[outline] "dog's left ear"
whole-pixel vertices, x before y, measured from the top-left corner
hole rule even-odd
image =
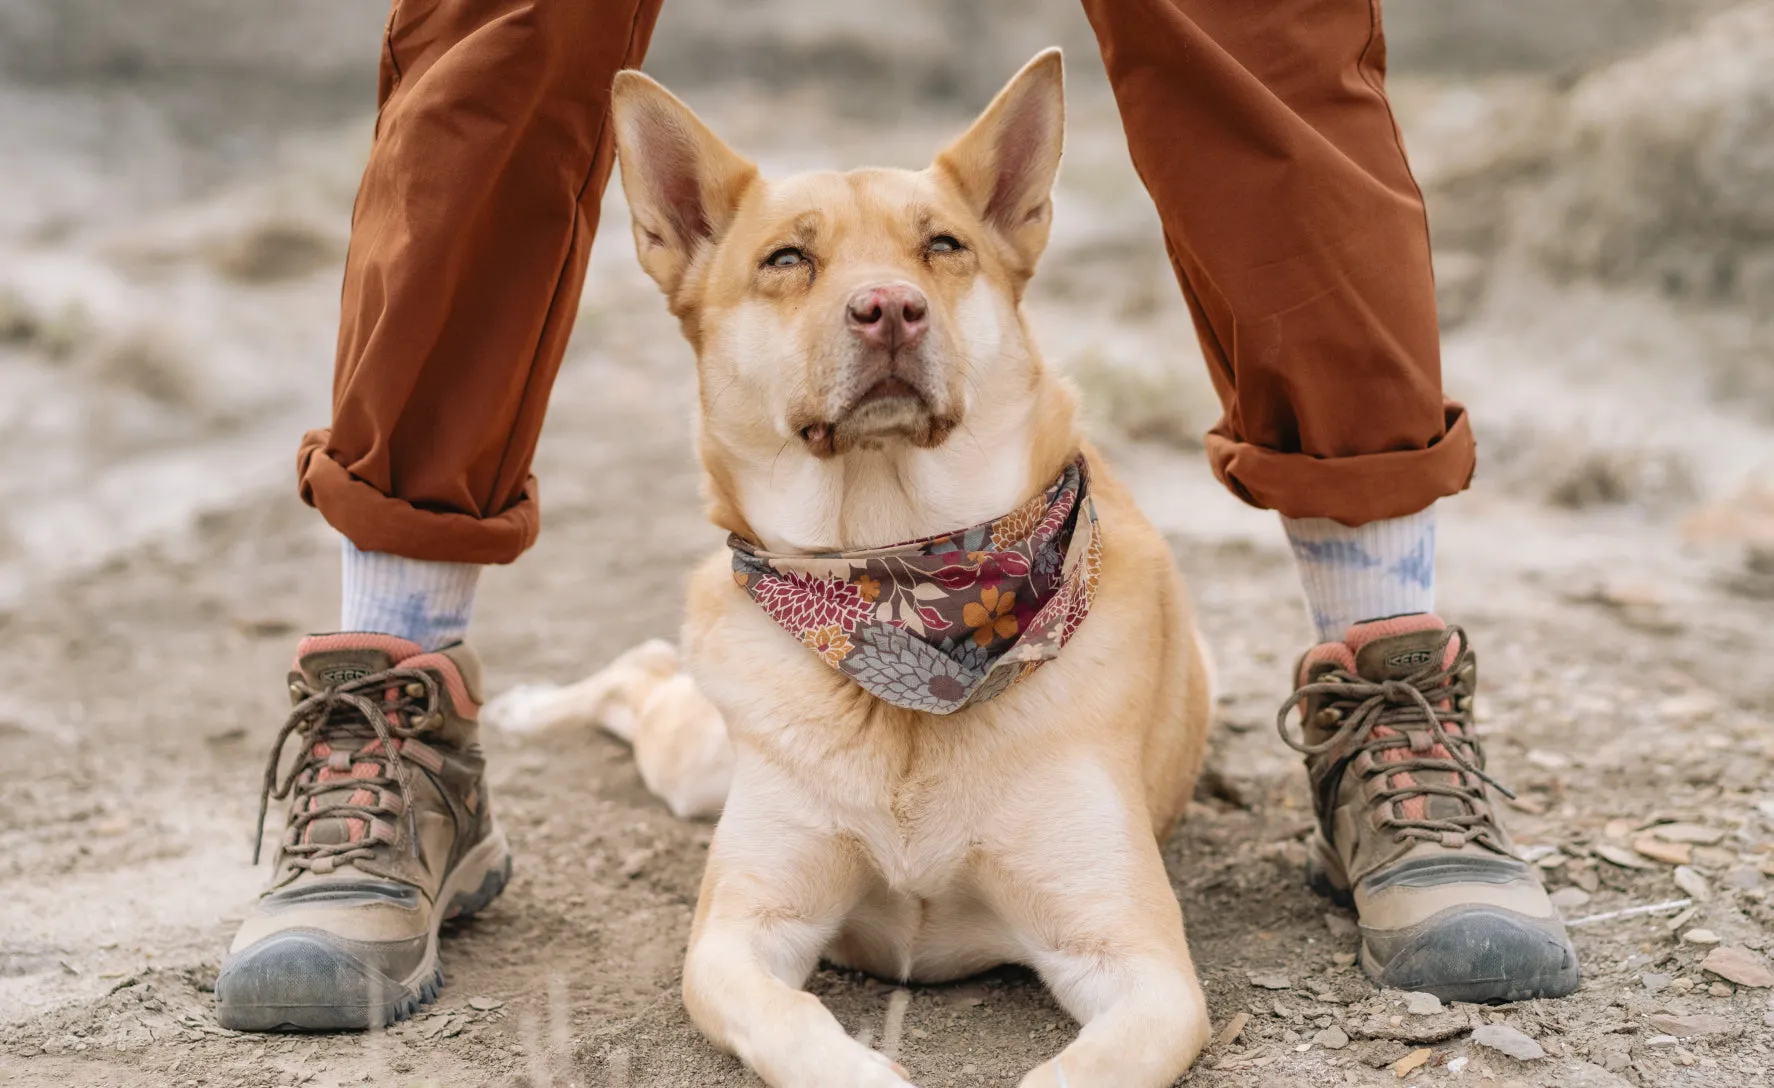
[[[624,190],[631,209],[637,254],[642,265],[670,299],[674,297],[690,264],[703,248],[717,242],[730,224],[746,191],[759,176],[755,165],[725,144],[683,103],[657,82],[637,71],[625,70],[616,74],[612,95],[612,116]]]
[[[1016,271],[1023,279],[1032,274],[1051,230],[1051,195],[1063,149],[1064,121],[1063,61],[1059,48],[1051,48],[1035,56],[1002,90],[962,137],[937,156],[933,169],[955,186],[985,223],[1000,234],[1016,258]]]

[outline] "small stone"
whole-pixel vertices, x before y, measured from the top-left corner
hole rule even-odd
[[[1690,866],[1681,865],[1674,872],[1674,880],[1678,887],[1698,902],[1705,902],[1711,899],[1711,888],[1707,879]]]
[[[1538,1042],[1518,1030],[1503,1024],[1485,1024],[1474,1031],[1471,1038],[1475,1044],[1493,1049],[1522,1062],[1546,1058],[1546,1052]]]
[[[1648,972],[1641,975],[1641,980],[1646,990],[1651,994],[1655,994],[1670,986],[1673,979],[1672,974]]]
[[[1723,829],[1692,823],[1670,823],[1654,826],[1647,829],[1651,835],[1670,843],[1684,843],[1700,845],[1714,845],[1721,841],[1726,833]]]
[[[1332,960],[1340,967],[1349,967],[1355,964],[1357,957],[1356,953],[1352,952],[1338,952],[1333,954]]]
[[[1625,840],[1632,832],[1636,826],[1635,821],[1623,818],[1615,818],[1608,821],[1604,827],[1604,835],[1608,838],[1618,840]]]
[[[1695,980],[1684,977],[1674,979],[1671,984],[1670,988],[1681,994],[1686,994],[1692,991],[1695,986]]]
[[[1327,913],[1323,916],[1327,929],[1332,937],[1341,940],[1352,939],[1358,935],[1359,931],[1356,922],[1339,914]]]
[[[1550,898],[1553,905],[1562,912],[1581,908],[1590,902],[1591,895],[1579,887],[1569,886],[1560,889],[1553,893]]]
[[[1216,1038],[1215,1045],[1222,1047],[1226,1046],[1233,1042],[1239,1037],[1251,1018],[1249,1013],[1241,1011],[1232,1017]]]
[[[1762,874],[1756,869],[1747,865],[1742,865],[1731,869],[1726,876],[1726,881],[1731,887],[1742,890],[1748,890],[1758,888],[1762,885]]]
[[[475,1010],[484,1012],[491,1011],[501,1008],[505,1004],[502,1000],[481,996],[475,996],[468,999],[468,1005]]]
[[[1693,863],[1696,868],[1707,870],[1725,870],[1737,862],[1738,856],[1734,850],[1703,845],[1693,847]]]
[[[1645,1045],[1652,1047],[1672,1046],[1677,1044],[1679,1040],[1676,1036],[1669,1034],[1656,1034],[1645,1039]]]
[[[1313,1044],[1329,1050],[1340,1050],[1348,1046],[1350,1041],[1347,1035],[1340,1027],[1333,1025],[1318,1032],[1312,1039]]]
[[[1251,984],[1257,987],[1272,990],[1287,990],[1292,988],[1292,980],[1287,974],[1278,972],[1249,972],[1248,977]]]
[[[1726,1033],[1732,1028],[1731,1021],[1721,1016],[1704,1014],[1680,1016],[1668,1014],[1654,1014],[1648,1018],[1648,1025],[1656,1031],[1679,1039]]]
[[[1461,1075],[1469,1063],[1470,1059],[1466,1056],[1462,1055],[1450,1059],[1445,1065],[1450,1074],[1457,1076]]]
[[[1404,995],[1404,1000],[1407,1012],[1413,1015],[1422,1016],[1433,1015],[1442,1011],[1443,1006],[1439,998],[1432,994],[1421,992],[1412,992]]]
[[[1620,867],[1634,869],[1646,869],[1651,868],[1644,859],[1631,851],[1615,845],[1605,843],[1595,846],[1594,851],[1597,856],[1610,863]]]
[[[1722,982],[1714,982],[1708,987],[1708,992],[1711,996],[1718,997],[1730,997],[1736,992],[1730,984]]]
[[[1757,988],[1774,987],[1774,972],[1761,957],[1745,949],[1734,946],[1721,946],[1711,950],[1699,965],[1702,969],[1742,986]]]
[[[1633,841],[1633,849],[1641,855],[1670,865],[1688,865],[1692,860],[1692,846],[1684,842],[1670,842],[1654,836],[1641,836]]]
[[[1420,1048],[1393,1063],[1392,1068],[1396,1076],[1401,1079],[1407,1076],[1413,1071],[1425,1065],[1430,1059],[1433,1053],[1432,1048]]]
[[[1720,939],[1718,935],[1710,930],[1702,928],[1695,928],[1684,932],[1681,936],[1681,940],[1685,943],[1700,945],[1715,945],[1719,943]]]
[[[1665,923],[1666,930],[1671,933],[1675,933],[1681,930],[1698,915],[1700,908],[1696,905],[1686,908]]]

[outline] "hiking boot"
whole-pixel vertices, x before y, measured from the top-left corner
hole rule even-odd
[[[1320,644],[1303,655],[1295,671],[1299,688],[1277,717],[1284,740],[1305,754],[1319,824],[1307,875],[1313,888],[1356,910],[1362,942],[1359,959],[1369,977],[1384,987],[1431,993],[1447,1001],[1502,1002],[1570,994],[1580,980],[1576,955],[1534,868],[1518,861],[1490,803],[1487,787],[1508,792],[1484,771],[1484,758],[1471,720],[1477,663],[1463,631],[1425,613],[1356,624],[1343,641]],[[1287,730],[1288,713],[1299,705],[1305,740],[1296,743]]]
[[[510,847],[490,814],[476,720],[480,702],[478,657],[462,643],[428,654],[413,643],[386,635],[351,633],[311,637],[302,641],[289,683],[294,708],[273,749],[261,795],[260,832],[271,797],[291,802],[272,881],[235,938],[216,982],[219,1024],[229,1029],[258,1031],[363,1029],[398,1021],[434,998],[443,981],[438,962],[438,930],[445,920],[472,915],[499,895],[510,877]],[[292,732],[299,736],[298,758],[280,782],[277,777],[284,743]]]

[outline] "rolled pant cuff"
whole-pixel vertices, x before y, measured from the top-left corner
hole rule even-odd
[[[455,512],[424,510],[402,499],[391,497],[355,476],[331,456],[327,448],[330,430],[309,431],[303,438],[297,462],[301,498],[320,512],[328,523],[361,550],[387,553],[413,559],[455,563],[500,564],[512,562],[533,544],[539,532],[540,520],[536,478],[529,477],[516,503],[493,517],[483,518]]]
[[[1206,450],[1216,477],[1245,502],[1293,518],[1325,517],[1349,526],[1419,513],[1439,499],[1463,491],[1470,483],[1476,460],[1476,445],[1464,407],[1451,401],[1445,405],[1446,433],[1425,448],[1334,458],[1276,451],[1239,441],[1217,427],[1206,436]]]

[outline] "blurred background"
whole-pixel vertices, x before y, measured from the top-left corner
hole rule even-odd
[[[0,600],[56,572],[85,567],[287,478],[297,432],[325,419],[338,280],[352,196],[367,144],[382,7],[364,0],[168,0],[122,6],[106,0],[0,0],[0,467]],[[1386,9],[1395,104],[1431,207],[1451,390],[1478,409],[1485,481],[1565,509],[1623,508],[1745,544],[1744,579],[1766,572],[1752,513],[1768,516],[1774,374],[1774,5],[1715,0],[1392,0]],[[1145,197],[1129,167],[1090,32],[1074,0],[905,0],[888,35],[865,6],[795,0],[674,0],[666,6],[647,66],[773,169],[893,158],[917,166],[1033,51],[1055,41],[1068,49],[1074,112],[1054,249],[1032,305],[1047,351],[1086,385],[1099,429],[1188,451],[1216,415]],[[569,371],[622,335],[598,319],[640,297],[615,185]]]
[[[483,737],[522,875],[488,918],[451,939],[451,987],[430,1015],[380,1037],[236,1040],[213,1023],[215,965],[263,876],[247,858],[257,782],[296,634],[336,623],[337,538],[294,495],[297,437],[327,419],[342,257],[371,127],[384,4],[374,0],[0,0],[0,767],[0,847],[0,1068],[59,1088],[393,1084],[735,1084],[742,1078],[694,1033],[674,994],[708,827],[672,820],[640,786],[624,746],[583,732]],[[1447,390],[1471,406],[1481,457],[1473,490],[1442,505],[1438,592],[1446,613],[1472,629],[1489,677],[1477,709],[1494,769],[1518,789],[1509,827],[1570,912],[1697,898],[1677,919],[1743,949],[1774,948],[1774,675],[1767,652],[1774,570],[1774,0],[1391,0],[1386,9],[1393,97],[1434,230]],[[1077,0],[894,0],[889,32],[877,5],[819,0],[667,0],[647,66],[769,172],[867,164],[921,167],[1034,51],[1057,42],[1068,52],[1070,123],[1052,241],[1026,307],[1044,353],[1083,386],[1093,433],[1171,543],[1220,666],[1209,772],[1167,857],[1217,1022],[1241,1007],[1259,1014],[1192,1085],[1276,1084],[1395,1083],[1384,1002],[1336,950],[1353,929],[1299,886],[1310,821],[1296,759],[1272,733],[1289,655],[1308,635],[1292,562],[1273,515],[1243,507],[1211,479],[1198,443],[1218,410]],[[619,185],[612,186],[537,462],[546,532],[524,562],[486,572],[474,622],[491,689],[580,678],[641,638],[671,634],[685,569],[721,539],[700,514],[690,442],[694,359],[637,263]],[[1577,930],[1587,985],[1570,1001],[1508,1014],[1571,1060],[1514,1082],[1612,1088],[1768,1084],[1766,990],[1724,986],[1661,915]],[[1012,979],[914,999],[904,1057],[927,1086],[1009,1085],[1056,1046],[1064,1018],[1036,984]],[[824,970],[814,988],[856,1032],[883,1023],[885,987]],[[1733,1025],[1711,1043],[1682,1040],[1620,1030],[1656,1011]],[[1337,1058],[1301,1044],[1334,1018],[1383,1030]],[[1252,989],[1254,969],[1289,971],[1314,997]],[[1638,831],[1666,823],[1691,837],[1659,845]]]

